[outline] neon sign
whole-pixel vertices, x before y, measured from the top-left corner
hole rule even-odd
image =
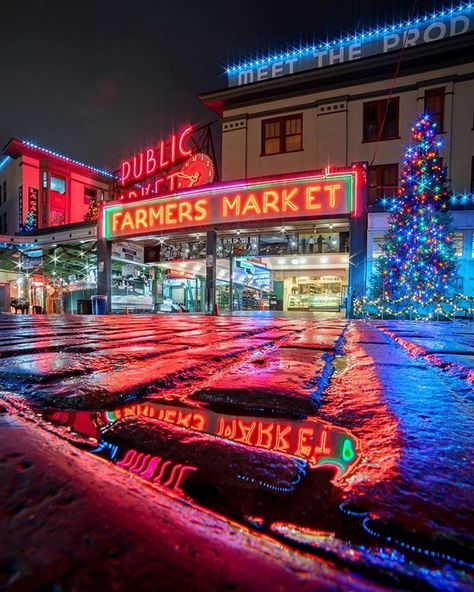
[[[306,461],[314,468],[331,467],[336,470],[335,480],[349,476],[360,459],[360,445],[358,440],[346,429],[315,418],[303,420],[284,420],[272,418],[240,417],[212,412],[206,409],[194,409],[164,405],[148,402],[147,403],[130,405],[113,411],[102,412],[102,418],[105,424],[113,422],[125,417],[136,416],[144,416],[175,425],[184,428],[217,436],[224,439],[249,446],[298,457]]]
[[[355,164],[353,168],[343,171],[327,169],[324,173],[308,173],[304,175],[222,184],[171,194],[161,198],[157,198],[119,205],[106,205],[101,212],[101,222],[102,236],[108,239],[173,230],[236,222],[242,223],[278,219],[299,219],[307,217],[356,213],[358,170]]]
[[[438,12],[387,26],[379,27],[360,33],[314,45],[305,46],[292,51],[279,52],[274,55],[231,66],[226,69],[229,87],[238,86],[312,69],[317,69],[380,54],[429,43],[471,32],[474,28],[474,21],[471,14],[474,6],[472,2],[460,4],[457,8],[444,9]]]
[[[192,149],[187,146],[187,139],[194,129],[190,126],[184,129],[179,135],[175,134],[172,135],[166,140],[161,139],[157,146],[147,148],[136,154],[130,159],[122,161],[120,168],[120,183],[124,187],[132,183],[136,183],[146,178],[152,177],[176,164],[176,163],[185,159],[192,154]]]

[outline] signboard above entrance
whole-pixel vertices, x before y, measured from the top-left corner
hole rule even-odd
[[[446,9],[434,14],[412,19],[388,26],[377,27],[362,33],[357,33],[343,38],[301,48],[291,51],[278,52],[274,55],[253,60],[227,68],[228,83],[230,87],[257,82],[307,70],[317,69],[380,54],[438,41],[474,31],[474,6],[470,1],[455,8]]]
[[[313,218],[357,213],[357,188],[360,169],[355,165],[351,169],[335,170],[274,178],[265,178],[212,185],[168,195],[164,197],[106,206],[102,209],[100,225],[102,236],[107,239],[183,230],[232,223],[242,226],[246,223],[271,220],[282,223],[286,220],[295,219]]]
[[[133,199],[141,197],[153,197],[182,189],[204,185],[213,182],[215,175],[214,162],[208,154],[202,152],[202,138],[206,139],[210,131],[206,129],[210,126],[206,125],[198,127],[190,126],[185,128],[178,134],[174,134],[142,150],[131,157],[121,162],[118,188],[120,199]],[[203,132],[201,136],[201,141],[193,135]]]

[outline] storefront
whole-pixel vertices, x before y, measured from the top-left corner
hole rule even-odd
[[[351,167],[284,177],[215,184],[148,199],[132,199],[106,204],[99,220],[98,292],[109,296],[111,312],[217,312],[271,310],[302,312],[345,311],[348,304],[348,293],[364,282],[366,231],[365,171],[360,164]]]
[[[81,302],[89,302],[92,295],[97,293],[97,262],[95,237],[65,241],[61,235],[43,235],[25,238],[26,243],[0,243],[0,312],[27,312],[35,314],[73,314],[80,312]],[[93,231],[88,228],[79,232],[71,228],[68,237],[75,234],[79,236],[89,235]],[[59,238],[58,242],[52,241]]]

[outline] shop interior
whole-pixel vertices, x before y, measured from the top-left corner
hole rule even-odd
[[[220,312],[262,310],[274,310],[299,312],[344,311],[346,304],[349,261],[349,220],[322,220],[315,224],[297,224],[259,229],[235,229],[217,233],[216,302]],[[112,251],[112,312],[203,312],[206,268],[206,235],[202,232],[182,235],[136,238],[114,244]]]
[[[84,303],[90,303],[91,296],[97,293],[97,273],[96,242],[91,240],[65,244],[42,246],[28,244],[22,245],[0,245],[0,311],[7,312],[42,314],[73,314],[79,312],[90,312],[86,304],[86,310],[80,310]]]

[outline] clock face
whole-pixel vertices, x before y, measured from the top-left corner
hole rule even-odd
[[[184,188],[193,187],[210,183],[214,180],[215,172],[214,164],[211,158],[207,154],[199,153],[190,157],[182,166],[180,170],[176,175],[178,188]]]

